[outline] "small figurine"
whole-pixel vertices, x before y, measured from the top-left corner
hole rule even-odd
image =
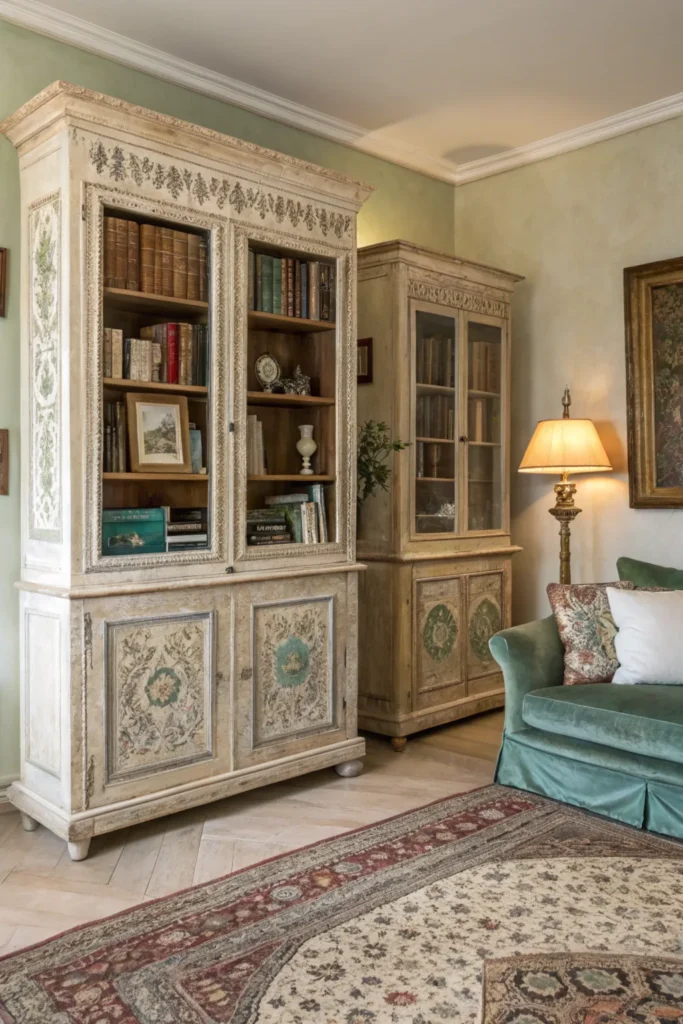
[[[285,393],[289,394],[304,395],[311,395],[311,378],[302,372],[300,365],[297,365],[292,378],[284,378],[279,381],[282,386]]]

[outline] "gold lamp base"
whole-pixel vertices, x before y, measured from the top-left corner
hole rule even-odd
[[[576,485],[568,480],[567,472],[562,473],[561,481],[555,485],[556,503],[554,507],[548,510],[560,524],[560,583],[565,584],[571,583],[570,525],[576,517],[582,510],[574,504],[574,497],[576,490]]]

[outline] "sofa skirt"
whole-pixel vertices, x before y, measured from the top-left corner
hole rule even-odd
[[[495,782],[532,792],[606,816],[636,827],[683,839],[683,766],[532,729],[526,729],[504,737],[496,768]]]

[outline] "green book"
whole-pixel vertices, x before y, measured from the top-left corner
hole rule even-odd
[[[118,555],[160,553],[166,551],[166,518],[163,508],[152,508],[148,509],[130,509],[102,510],[102,555]]]
[[[269,313],[273,313],[273,257],[265,255],[261,256],[262,264],[262,291],[261,295],[262,299],[262,311]]]
[[[281,258],[274,257],[273,262],[272,310],[273,314],[282,314],[282,264],[283,262]]]
[[[276,509],[284,514],[294,543],[303,543],[303,534],[301,512],[301,504],[286,503],[280,506],[271,506],[272,509]]]

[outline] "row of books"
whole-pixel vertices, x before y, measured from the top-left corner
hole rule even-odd
[[[207,247],[205,239],[199,235],[112,216],[104,216],[104,286],[137,291],[168,297],[207,301]]]
[[[472,341],[469,345],[469,379],[468,386],[470,390],[486,391],[498,394],[500,390],[500,368],[501,348],[500,344],[477,341]]]
[[[103,341],[103,376],[107,378],[189,385],[207,386],[209,357],[208,326],[185,323],[163,323],[140,328],[140,338],[123,338],[123,330],[105,327]]]
[[[261,476],[267,473],[263,436],[263,425],[256,415],[250,413],[247,418],[247,476]]]
[[[293,543],[314,544],[328,542],[328,528],[323,486],[319,483],[308,485],[305,491],[289,494],[273,495],[265,498],[266,508],[249,510],[247,514],[247,541],[249,545],[260,545]]]
[[[468,401],[468,437],[471,442],[497,442],[499,438],[499,416],[498,403],[485,398],[474,398],[470,397]]]
[[[136,554],[161,553],[198,549],[206,546],[208,539],[208,511],[207,507],[185,508],[161,507],[151,508],[103,509],[102,514],[102,555],[118,556]]]
[[[127,450],[126,440],[127,436],[126,417],[126,409],[124,401],[106,402],[104,406],[104,436],[103,469],[104,473],[122,473],[128,471]]]
[[[275,257],[250,250],[248,268],[248,309],[313,320],[334,321],[336,305],[336,270],[335,265],[286,257]]]
[[[455,387],[455,377],[454,342],[453,338],[439,337],[426,337],[418,339],[416,354],[416,379],[419,383],[449,387]]]
[[[423,437],[450,439],[454,439],[455,420],[453,399],[446,395],[419,395],[416,402],[416,435]]]
[[[454,446],[445,446],[435,443],[416,442],[416,466],[415,470],[417,479],[428,478],[432,480],[442,478],[453,481],[454,473]]]

